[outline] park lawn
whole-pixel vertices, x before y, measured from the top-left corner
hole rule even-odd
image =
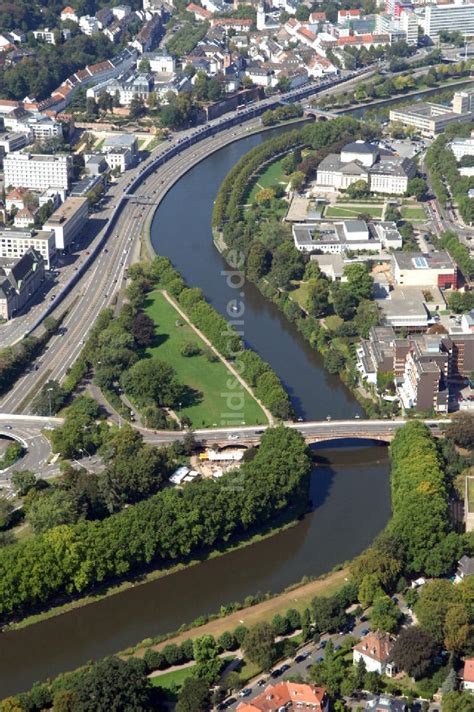
[[[474,479],[472,478],[468,478],[467,482],[468,496],[468,502],[469,512],[474,512]]]
[[[202,396],[196,403],[183,404],[179,414],[189,417],[194,428],[221,425],[229,410],[225,395],[229,390],[227,383],[229,379],[233,381],[234,377],[221,361],[210,362],[205,354],[185,358],[181,353],[182,344],[191,341],[199,344],[203,351],[207,351],[208,347],[188,325],[184,324],[179,314],[159,291],[154,291],[149,296],[146,312],[155,321],[158,337],[158,345],[149,349],[148,352],[152,357],[160,359],[173,367],[180,382],[199,392]],[[242,422],[249,424],[262,424],[267,422],[266,416],[256,401],[244,388],[239,386],[234,392],[242,395],[244,403],[242,410]]]
[[[272,162],[262,173],[257,175],[256,179],[249,196],[248,203],[253,203],[257,194],[262,188],[275,187],[280,183],[287,183],[282,165],[282,159]]]
[[[358,215],[365,214],[375,218],[381,218],[383,213],[383,207],[361,204],[363,205],[351,204],[353,205],[337,206],[328,206],[325,211],[324,216],[328,218],[334,217],[349,218],[357,218]]]
[[[170,690],[176,687],[181,687],[187,678],[192,676],[192,671],[195,666],[190,666],[185,668],[179,669],[150,678],[151,684],[156,687],[160,687],[166,690]]]
[[[305,310],[308,298],[309,282],[299,281],[296,280],[292,281],[291,298],[295,300],[301,308]]]
[[[402,206],[400,210],[402,218],[409,220],[413,220],[426,221],[426,214],[424,208],[421,206]]]

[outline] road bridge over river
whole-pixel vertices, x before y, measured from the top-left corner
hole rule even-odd
[[[288,427],[298,430],[309,444],[346,439],[376,440],[390,442],[399,428],[408,421],[401,419],[368,420],[364,419],[314,421],[287,423]],[[56,427],[63,422],[61,418],[32,416],[0,413],[0,436],[17,440],[26,448],[26,456],[12,469],[30,469],[38,474],[45,467],[51,451],[48,439],[45,435],[45,431]],[[201,445],[223,447],[232,444],[249,446],[257,444],[268,426],[237,426],[192,431],[196,440]],[[157,445],[167,444],[183,438],[184,431],[156,431],[138,428],[147,442]],[[440,435],[444,425],[449,424],[449,420],[432,420],[423,421],[430,428],[434,435]],[[8,475],[9,470],[4,470],[0,477]]]

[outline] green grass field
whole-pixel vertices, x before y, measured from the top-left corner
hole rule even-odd
[[[304,310],[306,307],[308,296],[309,283],[301,281],[293,281],[293,288],[291,292],[291,296]]]
[[[182,319],[178,313],[158,290],[150,294],[146,309],[149,316],[154,320],[158,337],[156,346],[147,350],[151,355],[171,365],[175,370],[180,381],[201,394],[194,403],[182,407],[179,414],[189,417],[194,427],[206,427],[222,424],[230,410],[225,395],[230,392],[226,381],[234,379],[222,361],[210,362],[205,354],[190,357],[182,356],[181,351],[183,343],[191,341],[197,344],[205,351],[207,347],[197,334],[187,324],[183,324]],[[268,421],[256,400],[240,386],[233,391],[243,397],[242,422],[249,424],[262,424]],[[175,326],[178,321],[181,325]]]
[[[402,206],[400,211],[403,218],[410,221],[422,221],[426,220],[426,216],[424,208],[421,206]]]
[[[282,166],[282,159],[281,159],[270,164],[264,172],[258,175],[248,198],[248,203],[253,203],[258,192],[264,188],[275,187],[280,183],[287,183],[287,181]]]
[[[176,687],[181,687],[185,680],[192,675],[193,665],[188,667],[159,675],[150,679],[151,684],[156,687],[160,687],[166,690],[170,690]]]
[[[325,211],[324,217],[331,218],[335,218],[339,217],[344,218],[355,219],[360,214],[366,214],[376,218],[381,218],[383,213],[383,208],[378,206],[350,204],[342,206],[328,206]]]
[[[474,512],[474,478],[470,477],[468,480],[467,489],[468,487],[468,502],[469,512]]]

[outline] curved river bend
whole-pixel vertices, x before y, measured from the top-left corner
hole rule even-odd
[[[318,576],[363,550],[384,526],[390,514],[387,450],[380,444],[353,442],[317,449],[318,461],[311,478],[312,511],[294,527],[266,540],[155,581],[138,586],[97,602],[20,630],[0,633],[0,698],[29,688],[32,683],[133,645],[144,638],[171,631],[203,614],[217,611],[222,604],[238,601],[258,591],[278,591],[308,575]],[[153,243],[158,253],[169,257],[191,286],[200,286],[211,303],[225,315],[229,300],[235,298],[235,290],[228,286],[222,273],[227,267],[212,244],[210,229],[212,205],[221,180],[240,156],[273,132],[265,132],[226,147],[193,169],[173,187],[158,210],[152,228]],[[275,370],[286,386],[298,415],[308,419],[320,419],[330,414],[335,418],[354,416],[358,410],[357,404],[338,378],[331,377],[323,370],[321,360],[273,305],[266,301],[252,285],[244,285],[244,338]]]

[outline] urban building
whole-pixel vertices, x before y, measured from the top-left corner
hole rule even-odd
[[[56,45],[59,38],[60,37],[63,41],[67,41],[71,36],[71,32],[69,29],[63,28],[59,30],[45,28],[33,31],[33,36],[38,40],[49,44]]]
[[[275,684],[269,684],[261,693],[248,702],[241,702],[237,707],[237,712],[279,712],[283,709],[289,710],[306,709],[315,712],[329,712],[329,696],[324,688],[304,683],[297,683],[285,681]]]
[[[361,180],[366,182],[371,192],[394,194],[402,194],[406,192],[409,180],[416,175],[416,166],[410,159],[399,157],[384,153],[375,145],[362,141],[356,141],[344,147],[339,155],[335,154],[330,154],[323,159],[318,166],[316,183],[319,188],[327,188],[339,190],[345,190],[352,184]]]
[[[87,221],[88,211],[88,199],[84,197],[69,197],[48,219],[42,228],[46,231],[53,231],[55,236],[55,245],[57,250],[67,250],[70,245],[81,231]]]
[[[44,280],[44,261],[41,255],[34,248],[29,248],[24,255],[12,264],[0,265],[0,319],[10,320],[30,299],[39,288]]]
[[[429,137],[433,137],[443,132],[447,126],[456,123],[464,123],[472,121],[472,113],[470,108],[468,111],[460,111],[468,105],[471,106],[471,99],[466,99],[463,95],[467,92],[456,92],[453,98],[452,107],[439,104],[423,103],[414,103],[409,106],[391,109],[389,117],[391,122],[397,122],[415,128],[423,135]]]
[[[463,673],[462,689],[469,692],[474,693],[474,658],[470,658],[465,660],[464,664]]]
[[[391,269],[396,283],[400,285],[423,287],[437,287],[441,289],[449,289],[457,287],[457,267],[447,252],[441,251],[432,253],[410,252],[398,252],[393,254]]]
[[[30,142],[31,138],[29,134],[25,133],[7,133],[5,134],[0,134],[0,153],[6,154],[15,151],[19,150],[24,147]]]
[[[469,577],[474,576],[474,557],[468,557],[467,555],[463,555],[458,562],[458,567],[456,572],[455,581],[458,583],[464,580]]]
[[[459,161],[465,156],[474,156],[474,138],[468,138],[464,139],[460,138],[454,138],[448,145],[452,151],[457,161]]]
[[[127,148],[118,148],[107,151],[104,155],[105,160],[108,166],[112,170],[119,170],[121,174],[134,165],[135,161],[131,151]]]
[[[4,228],[0,230],[0,258],[11,259],[20,259],[31,247],[42,256],[46,269],[50,269],[55,259],[56,255],[55,237],[54,232],[50,231],[20,230],[13,228]]]
[[[466,35],[470,36],[474,35],[474,4],[458,0],[457,2],[446,4],[426,4],[424,11],[424,18],[420,21],[425,35],[433,41],[437,41],[440,32],[446,30],[453,32],[459,31],[462,35]]]
[[[379,252],[384,248],[397,248],[401,246],[402,238],[396,227],[395,223],[387,222],[377,225],[358,220],[347,220],[342,221],[311,223],[295,223],[292,227],[293,240],[296,248],[301,252],[313,252],[337,254],[360,251]]]
[[[449,400],[449,387],[458,385],[474,368],[474,334],[412,334],[407,338],[398,337],[392,326],[372,327],[368,339],[362,339],[357,348],[357,368],[361,378],[369,383],[376,384],[378,373],[393,373],[398,397],[404,409],[414,408],[419,411],[447,412]]]
[[[363,637],[360,642],[353,647],[353,661],[354,665],[358,665],[360,658],[364,661],[367,671],[391,676],[393,672],[393,667],[390,662],[390,655],[394,644],[388,635],[378,632],[371,632]]]
[[[69,188],[72,166],[72,157],[68,155],[49,155],[25,153],[9,153],[4,160],[4,186],[21,187],[42,191],[50,187],[55,187],[66,190]]]
[[[19,228],[25,228],[32,227],[35,222],[35,214],[32,210],[27,207],[24,207],[15,214],[14,219],[14,227]]]

